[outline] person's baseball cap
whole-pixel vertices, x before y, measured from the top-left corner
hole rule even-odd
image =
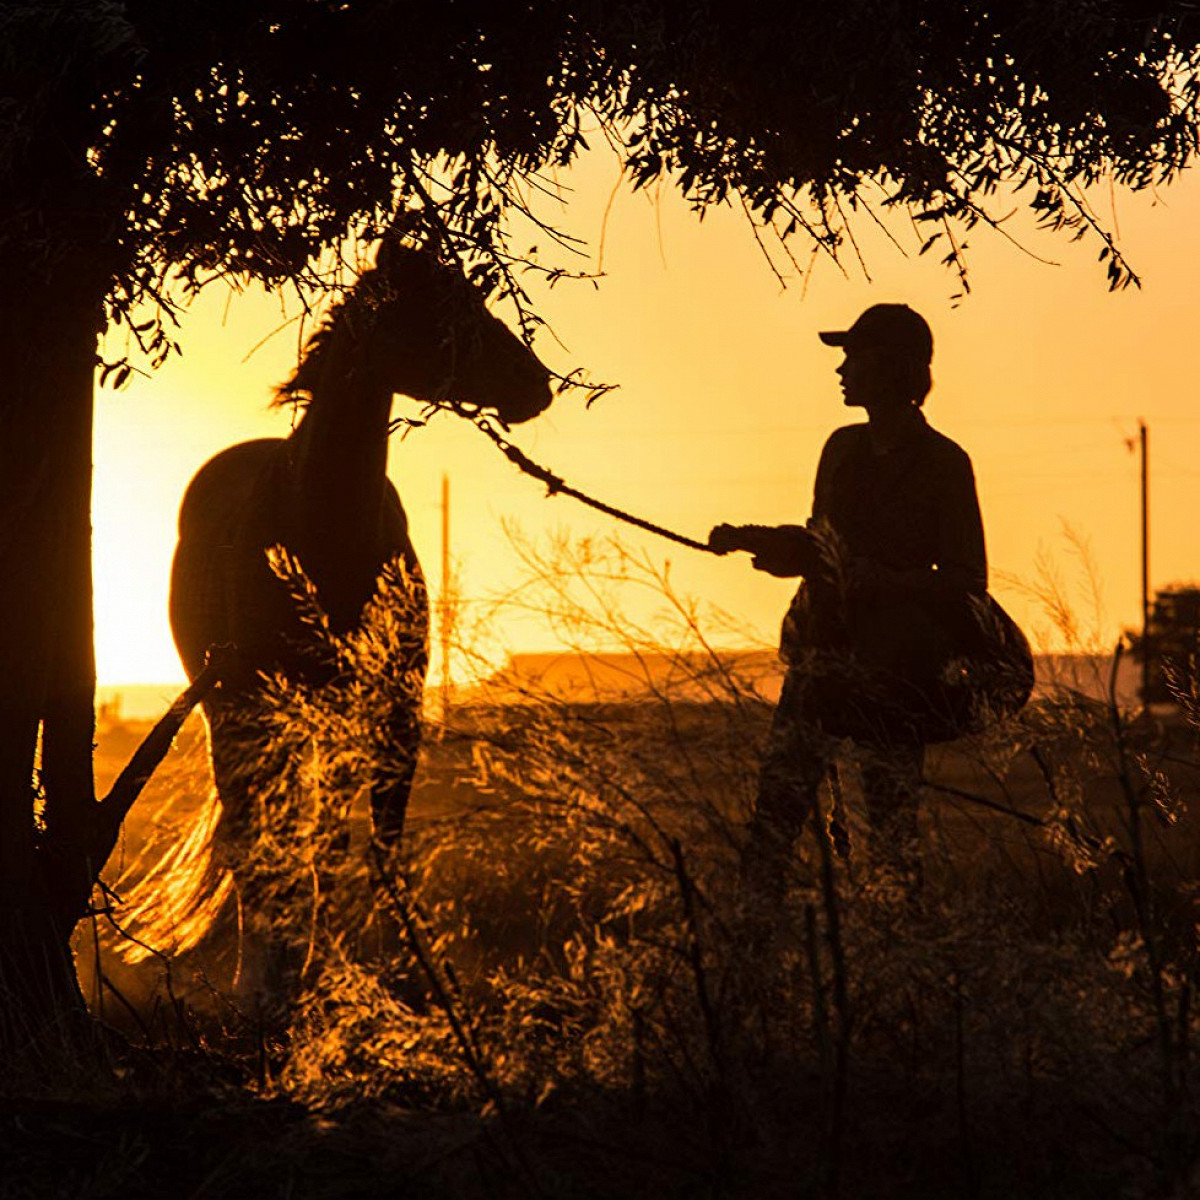
[[[827,345],[849,348],[881,348],[909,355],[927,364],[931,361],[933,348],[932,333],[925,319],[905,304],[885,303],[875,305],[865,310],[848,330],[819,332],[819,338]]]

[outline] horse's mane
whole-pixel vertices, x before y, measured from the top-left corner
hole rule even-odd
[[[363,295],[370,295],[378,269],[373,267],[363,272],[348,293],[331,307],[304,344],[301,359],[292,374],[275,388],[274,406],[305,406],[311,401],[313,386],[319,373],[324,356],[340,323],[357,302],[361,304]]]
[[[287,405],[306,406],[311,399],[313,385],[318,375],[324,354],[334,335],[337,322],[346,301],[342,301],[332,308],[305,342],[300,360],[292,374],[274,389],[273,408]]]
[[[333,305],[304,344],[300,360],[292,374],[275,388],[274,406],[290,405],[304,407],[310,403],[328,349],[341,325],[363,310],[369,311],[392,299],[398,293],[392,289],[408,284],[415,262],[425,260],[425,252],[412,247],[401,247],[392,251],[385,261],[382,251],[376,265],[364,271],[343,298]],[[427,273],[431,268],[426,264],[423,268]]]

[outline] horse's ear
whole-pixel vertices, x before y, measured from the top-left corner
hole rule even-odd
[[[415,246],[395,236],[386,236],[380,241],[375,260],[375,268],[380,279],[386,282],[387,286],[399,292],[427,292],[443,288],[450,275],[433,250],[426,246]]]
[[[410,269],[417,259],[423,257],[422,252],[405,243],[400,237],[393,235],[386,235],[380,240],[375,259],[375,268],[389,275],[405,269]]]

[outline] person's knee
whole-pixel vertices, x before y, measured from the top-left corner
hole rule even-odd
[[[805,756],[778,755],[769,757],[761,769],[755,808],[755,817],[798,834],[816,801],[819,788],[827,767],[826,761]]]

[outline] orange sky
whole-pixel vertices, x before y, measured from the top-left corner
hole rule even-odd
[[[868,303],[905,300],[927,316],[935,332],[934,389],[925,408],[932,424],[960,442],[974,458],[996,593],[1038,641],[1048,637],[1050,621],[1013,580],[1032,583],[1046,558],[1068,579],[1086,630],[1106,644],[1139,619],[1138,462],[1127,446],[1141,416],[1151,429],[1151,585],[1200,578],[1200,405],[1196,401],[1196,281],[1200,276],[1200,178],[1191,176],[1160,196],[1116,196],[1121,244],[1145,283],[1141,291],[1108,294],[1094,245],[1026,232],[1024,246],[1060,265],[1048,266],[986,229],[970,236],[973,293],[955,307],[956,278],[931,257],[906,257],[868,226],[861,229],[870,280],[848,254],[844,268],[819,260],[807,286],[779,287],[741,216],[724,209],[698,222],[672,193],[658,201],[622,190],[604,216],[618,171],[613,160],[597,157],[571,176],[575,194],[559,222],[591,244],[594,269],[602,239],[604,279],[599,289],[564,283],[545,296],[543,308],[565,350],[544,334],[538,349],[560,369],[580,366],[621,388],[587,410],[570,396],[513,438],[525,451],[587,492],[701,539],[714,522],[796,522],[807,517],[818,450],[832,428],[862,415],[842,409],[835,371],[841,355],[817,342],[816,330],[845,327]],[[247,437],[287,433],[288,415],[267,409],[271,389],[295,359],[295,325],[255,348],[282,321],[279,299],[212,288],[184,319],[182,358],[120,392],[98,395],[94,510],[98,671],[103,684],[181,679],[166,621],[166,590],[178,503],[190,475],[216,450]],[[521,476],[470,427],[445,416],[392,445],[390,470],[409,514],[417,549],[436,583],[440,557],[440,477],[451,476],[452,549],[467,600],[483,600],[518,583],[523,569],[500,524],[509,519],[531,537],[555,531],[620,537],[670,564],[676,588],[726,609],[758,637],[771,639],[794,585],[753,572],[745,555],[719,560],[618,526],[567,498],[545,499],[541,486]],[[1066,527],[1089,543],[1103,600],[1094,617]],[[547,647],[553,635],[533,618],[514,619],[501,635],[512,649]],[[915,254],[918,234],[894,220],[895,235]]]

